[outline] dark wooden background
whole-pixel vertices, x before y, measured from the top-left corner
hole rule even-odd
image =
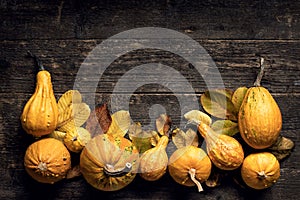
[[[190,1],[186,0],[124,1],[107,0],[103,1],[51,1],[1,0],[0,5],[0,114],[0,199],[154,199],[266,199],[298,199],[300,195],[300,135],[300,9],[300,2],[295,0],[246,1],[230,0]],[[38,55],[52,75],[54,89],[57,98],[68,89],[72,89],[78,69],[90,51],[104,40],[120,32],[139,27],[159,27],[168,28],[188,35],[206,49],[216,63],[226,87],[234,89],[242,85],[249,86],[254,82],[258,69],[258,60],[261,55],[266,59],[267,68],[262,83],[273,94],[281,109],[283,118],[282,135],[295,141],[295,147],[291,155],[281,163],[281,176],[277,184],[268,190],[258,191],[242,188],[229,178],[224,180],[218,188],[205,188],[205,193],[197,193],[195,188],[186,188],[175,183],[167,174],[157,182],[147,182],[138,177],[126,188],[118,192],[108,193],[97,191],[87,184],[82,177],[63,181],[53,185],[38,184],[27,175],[23,166],[23,156],[28,145],[33,142],[33,138],[25,133],[20,126],[19,118],[25,103],[34,91],[36,71],[32,60],[25,57],[27,49]],[[153,62],[161,62],[181,72],[192,85],[198,96],[206,89],[204,81],[185,60],[171,53],[159,50],[150,49],[134,51],[122,56],[110,66],[97,90],[96,103],[110,99],[114,87],[120,77],[127,71],[137,65]],[[134,119],[149,123],[148,109],[154,104],[162,104],[175,121],[181,120],[178,111],[178,101],[171,91],[158,85],[149,85],[137,89],[130,100],[130,112]]]

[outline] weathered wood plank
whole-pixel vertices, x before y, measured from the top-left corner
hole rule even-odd
[[[258,60],[260,56],[264,57],[266,61],[266,68],[262,83],[266,87],[273,93],[300,93],[300,62],[299,58],[300,50],[300,43],[297,41],[262,41],[218,40],[204,41],[200,40],[199,44],[205,48],[215,62],[222,77],[225,87],[234,89],[242,85],[251,86],[258,72]],[[74,82],[78,71],[85,58],[94,47],[102,41],[95,40],[35,40],[31,42],[23,41],[4,41],[0,43],[6,50],[0,52],[1,63],[0,69],[1,73],[0,75],[2,82],[0,92],[7,93],[11,92],[12,87],[14,93],[29,93],[33,91],[36,71],[33,65],[32,59],[25,57],[27,49],[38,55],[53,77],[53,84],[56,92],[61,93],[73,87]],[[142,49],[125,54],[114,61],[106,70],[101,79],[94,71],[90,71],[87,75],[91,82],[99,82],[97,89],[100,93],[112,93],[113,90],[120,78],[128,72],[138,66],[149,63],[160,63],[170,67],[182,75],[187,82],[190,83],[196,93],[200,93],[206,90],[207,86],[200,74],[192,65],[183,58],[169,52],[158,50]],[[167,92],[166,88],[157,87],[145,87],[139,91],[146,92]],[[168,84],[180,87],[186,82],[175,78],[168,81]],[[135,75],[143,78],[145,84],[153,77],[141,73]],[[132,88],[126,84],[122,86],[125,91]],[[177,76],[171,70],[167,77]],[[103,62],[106,58],[99,58],[94,62]],[[143,84],[131,79],[132,84]],[[214,77],[210,75],[208,78],[213,83]],[[183,49],[187,56],[190,49]],[[83,90],[89,90],[92,88],[83,88]]]
[[[92,38],[104,39],[126,30],[141,27],[159,27],[170,28],[183,33],[186,32],[194,38],[201,39],[300,39],[299,19],[300,7],[299,2],[294,0],[286,1],[270,0],[272,1],[253,1],[249,2],[241,1],[231,1],[215,0],[206,2],[200,1],[177,0],[133,1],[119,1],[115,0],[111,1],[37,1],[6,1],[1,1],[0,8],[0,16],[1,20],[0,27],[0,39],[56,39],[79,38],[83,39]]]

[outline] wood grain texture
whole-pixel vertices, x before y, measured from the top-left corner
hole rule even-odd
[[[0,199],[149,199],[265,199],[269,200],[298,199],[300,192],[300,159],[300,58],[300,3],[294,0],[283,1],[279,0],[259,1],[225,1],[221,0],[201,1],[178,0],[154,1],[95,1],[91,0],[51,1],[44,0],[32,1],[12,1],[2,0],[0,4],[0,147],[1,154],[0,165]],[[261,192],[239,187],[230,177],[225,178],[219,188],[205,188],[205,193],[198,193],[194,187],[189,188],[176,184],[167,173],[157,182],[146,182],[137,176],[133,183],[121,191],[109,193],[102,192],[92,188],[82,177],[62,181],[54,185],[46,185],[37,183],[28,176],[23,167],[23,159],[26,148],[35,140],[22,130],[19,119],[24,105],[34,91],[36,70],[32,59],[25,57],[28,49],[39,57],[51,74],[55,93],[57,100],[65,91],[74,88],[76,76],[84,60],[97,45],[115,34],[134,28],[150,26],[168,28],[186,34],[203,46],[216,64],[226,88],[235,89],[242,85],[250,87],[254,81],[259,69],[258,61],[260,56],[266,59],[266,70],[261,84],[269,89],[282,111],[283,121],[282,135],[291,139],[296,143],[290,157],[281,162],[281,177],[273,187]],[[199,97],[207,88],[204,78],[187,60],[173,53],[157,49],[140,49],[120,56],[107,69],[101,78],[91,71],[86,74],[91,81],[97,83],[95,99],[83,92],[92,88],[89,84],[82,88],[84,99],[91,107],[98,103],[105,102],[116,105],[113,110],[124,109],[127,105],[134,121],[141,121],[143,125],[153,126],[153,108],[158,105],[171,116],[175,124],[179,126],[182,119],[182,110],[190,108],[190,103],[199,103]],[[132,94],[129,92],[132,86],[125,84],[121,86],[123,93],[114,93],[114,89],[121,78],[128,72],[138,66],[150,63],[160,63],[170,67],[180,73],[193,88],[195,95],[186,91],[176,94],[171,89],[160,84],[147,84],[137,88]],[[187,82],[170,79],[165,84],[180,87]],[[136,73],[146,84],[152,77]],[[114,51],[120,40],[114,40],[109,48]],[[73,164],[78,163],[78,155],[73,155]],[[189,55],[190,47],[183,50],[184,55]],[[130,84],[138,84],[137,79],[130,79]],[[184,97],[188,100],[181,104],[179,99]],[[214,83],[214,77],[212,72],[209,80]],[[170,77],[175,76],[174,72],[170,71]]]

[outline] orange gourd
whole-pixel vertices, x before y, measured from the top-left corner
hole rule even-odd
[[[27,149],[25,154],[24,161],[25,168],[28,174],[34,179],[39,182],[46,183],[50,183],[52,184],[63,179],[66,175],[71,166],[71,161],[70,154],[66,148],[61,141],[51,138],[46,138],[37,141],[31,144]]]
[[[168,169],[169,173],[174,180],[178,183],[185,186],[193,186],[197,185],[199,193],[204,190],[200,184],[208,179],[211,172],[212,165],[210,160],[206,153],[200,148],[191,145],[189,146],[183,147],[176,150],[171,156],[169,160]]]
[[[114,136],[107,134],[101,134],[91,139],[81,153],[80,158],[80,168],[83,175],[87,182],[94,187],[99,190],[106,191],[114,191],[119,190],[123,188],[132,182],[136,175],[138,168],[139,160],[139,154],[135,146],[127,139],[120,136]]]
[[[279,179],[280,175],[280,165],[278,161],[274,155],[268,152],[262,152],[260,153],[255,153],[248,155],[245,159],[241,168],[241,174],[242,178],[247,185],[252,188],[257,189],[263,189],[267,188],[271,186]]]
[[[37,74],[36,79],[36,86],[35,91],[24,107],[21,117],[21,121],[23,129],[29,134],[38,137],[49,134],[54,131],[57,126],[58,120],[58,108],[54,93],[52,86],[51,77],[50,73],[44,69],[44,68],[36,57],[35,57],[39,66],[40,70]]]

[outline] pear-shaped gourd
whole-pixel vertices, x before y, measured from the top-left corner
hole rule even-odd
[[[203,123],[198,124],[198,129],[200,133],[204,138],[206,142],[207,153],[209,157],[216,167],[217,167],[224,170],[233,170],[238,168],[243,162],[244,156],[244,152],[241,144],[234,138],[230,136],[216,133],[214,130],[207,125]]]
[[[50,73],[44,69],[44,68],[37,58],[34,56],[36,59],[40,70],[37,74],[36,79],[36,86],[35,91],[24,107],[23,112],[21,116],[21,121],[23,129],[29,134],[38,137],[48,134],[54,131],[57,126],[58,120],[58,108],[54,93],[52,86],[51,77]]]
[[[153,181],[157,180],[162,177],[165,173],[167,168],[168,162],[168,157],[166,152],[166,148],[169,140],[167,136],[163,135],[160,139],[155,147],[148,150],[144,152],[140,158],[140,167],[139,165],[140,172],[140,176],[144,179],[149,181]]]
[[[245,142],[250,146],[256,149],[263,149],[269,147],[276,142],[282,127],[282,118],[280,110],[276,102],[268,90],[260,85],[260,81],[262,77],[263,71],[263,63],[261,63],[261,71],[258,76],[256,81],[254,84],[255,86],[248,89],[241,106],[239,111],[238,118],[238,122],[240,133]]]

